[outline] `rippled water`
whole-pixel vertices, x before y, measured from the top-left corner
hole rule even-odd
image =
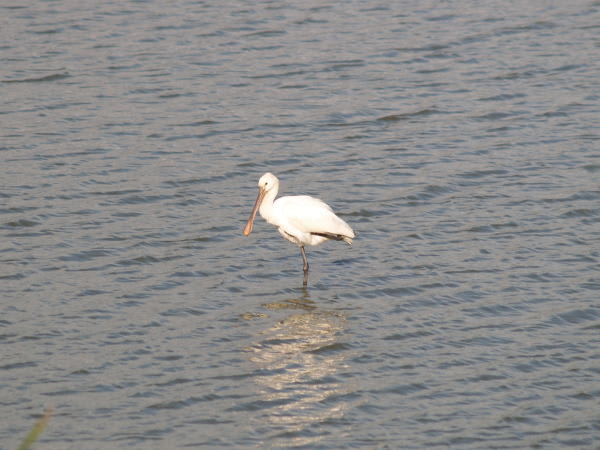
[[[593,448],[600,440],[600,225],[600,25],[600,2],[422,2],[79,2],[60,0],[2,5],[0,76],[1,190],[0,443],[14,449],[47,406],[55,410],[39,446],[49,449],[230,447],[381,448]],[[325,199],[359,234],[352,248],[336,241],[308,250],[311,272],[308,289],[303,289],[300,252],[260,218],[247,239],[241,232],[253,203],[259,176],[268,170],[280,176],[283,194],[312,194]]]

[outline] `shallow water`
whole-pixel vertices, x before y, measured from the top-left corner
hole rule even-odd
[[[55,409],[40,445],[47,449],[228,447],[385,448],[592,448],[600,438],[600,303],[600,182],[600,118],[599,2],[452,2],[354,2],[289,4],[282,2],[103,2],[95,5],[61,0],[3,7],[0,127],[1,189],[0,443],[14,449],[47,406]],[[268,170],[280,176],[283,194],[311,194],[326,200],[359,234],[352,248],[336,241],[308,250],[311,271],[308,288],[302,289],[301,253],[260,218],[247,239],[241,232],[255,198],[257,179]]]

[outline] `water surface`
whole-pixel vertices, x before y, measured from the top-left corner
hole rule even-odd
[[[47,449],[308,447],[312,448],[593,448],[600,438],[600,309],[599,305],[600,213],[599,2],[376,2],[163,2],[147,1],[86,3],[61,0],[2,6],[0,149],[2,189],[0,193],[0,344],[0,442],[13,449],[48,405],[55,411],[39,445]],[[268,170],[280,176],[282,194],[315,194],[330,204],[358,233],[353,248],[335,241],[307,251],[312,270],[308,287],[303,290],[301,253],[260,218],[249,238],[241,233],[255,197],[258,178]]]

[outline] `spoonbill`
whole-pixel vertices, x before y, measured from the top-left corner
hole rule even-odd
[[[259,180],[258,184],[259,190],[254,206],[243,232],[246,237],[251,233],[257,211],[269,223],[277,227],[279,232],[284,238],[300,247],[303,260],[304,279],[303,284],[307,286],[309,266],[304,247],[306,245],[318,245],[328,240],[334,240],[343,241],[351,245],[355,234],[351,228],[346,222],[335,215],[330,206],[319,199],[305,195],[297,196],[286,196],[275,199],[279,189],[279,179],[271,173],[265,173]]]

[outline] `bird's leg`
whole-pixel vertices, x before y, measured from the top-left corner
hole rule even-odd
[[[304,248],[304,246],[300,246],[301,252],[303,259],[303,264],[304,278],[303,285],[306,286],[307,284],[308,278],[308,274],[309,266]]]
[[[303,268],[304,272],[308,272],[309,268],[309,266],[304,248],[304,246],[300,246],[301,251],[303,259]]]

